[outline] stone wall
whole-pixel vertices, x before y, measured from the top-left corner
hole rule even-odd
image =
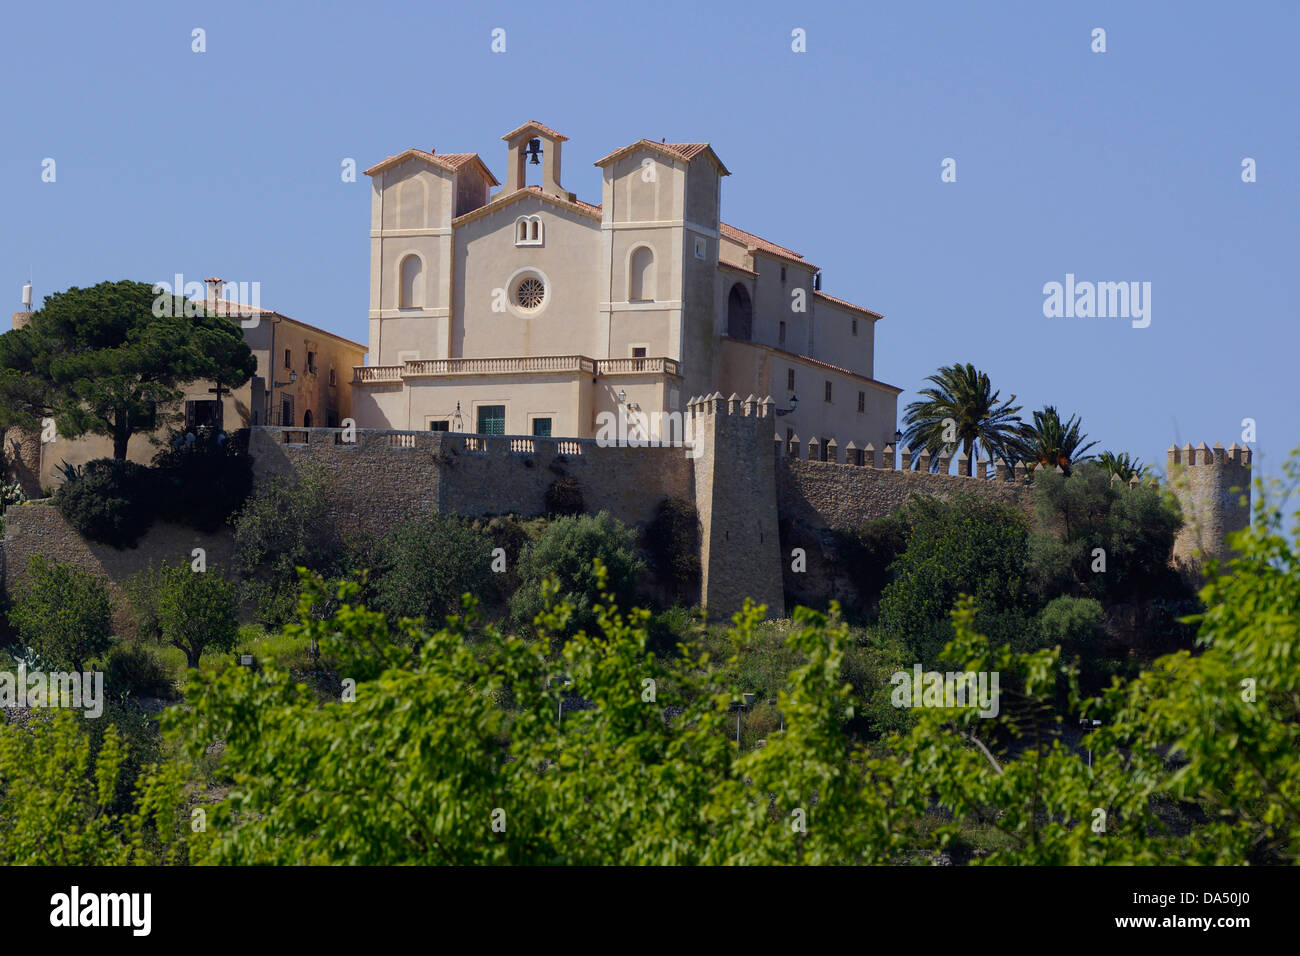
[[[558,478],[569,476],[577,480],[588,512],[605,510],[626,523],[641,526],[651,519],[663,497],[694,498],[694,471],[686,449],[665,447],[602,448],[593,440],[471,435],[456,433],[355,430],[355,441],[345,441],[349,433],[333,429],[253,428],[249,446],[257,482],[311,465],[324,470],[336,501],[336,517],[343,529],[379,534],[413,513],[430,510],[467,516],[502,514],[543,515],[547,490]]]
[[[769,398],[759,402],[752,395],[743,402],[735,395],[725,400],[717,393],[688,403],[698,456],[695,462],[695,498],[701,524],[702,602],[714,618],[725,618],[742,607],[746,596],[768,607],[773,616],[781,616],[784,609],[775,474],[771,451],[773,443],[773,401]]]
[[[39,498],[42,492],[41,475],[41,456],[42,450],[39,433],[26,433],[14,428],[5,435],[4,459],[8,468],[8,478],[18,482],[29,499]]]
[[[775,440],[772,402],[714,395],[689,402],[691,447],[602,447],[592,440],[369,430],[252,428],[249,443],[257,483],[313,465],[321,469],[330,485],[340,528],[377,536],[413,513],[431,510],[474,517],[500,514],[543,515],[547,489],[562,476],[578,480],[587,512],[607,511],[627,524],[645,526],[666,496],[695,502],[701,518],[702,597],[714,618],[729,615],[750,596],[777,615],[784,613],[784,599],[850,598],[847,569],[837,566],[834,533],[892,513],[916,493],[949,498],[968,491],[1030,512],[1033,494],[1022,466],[990,474],[987,463],[940,459],[940,473],[928,472],[929,456],[922,455],[914,472],[909,451],[844,448],[848,463],[838,463],[839,449],[807,446],[802,459],[798,446]],[[230,534],[204,535],[178,526],[156,525],[135,550],[121,551],[81,540],[50,504],[34,504],[11,508],[0,558],[0,580],[9,589],[23,577],[31,553],[73,563],[107,577],[121,615],[125,614],[124,583],[149,562],[188,560],[193,547],[207,548],[209,568],[228,565],[231,552]],[[1249,523],[1250,450],[1201,447],[1170,450],[1170,488],[1181,501],[1188,524],[1175,542],[1174,562],[1191,574],[1205,556],[1228,557],[1225,535]],[[805,547],[808,564],[804,574],[790,574],[790,547]],[[818,594],[806,592],[816,579]],[[124,615],[118,627],[130,630]]]
[[[135,634],[135,624],[125,588],[131,578],[150,565],[190,563],[193,548],[205,548],[208,573],[221,573],[230,567],[233,544],[229,530],[208,535],[180,525],[155,523],[135,548],[119,550],[107,545],[86,541],[69,525],[51,502],[37,502],[10,508],[5,515],[6,533],[0,548],[0,580],[9,591],[25,580],[31,556],[39,553],[52,562],[70,563],[105,579],[114,605],[113,621],[116,634],[127,635]]]
[[[884,469],[782,457],[776,464],[776,490],[782,517],[810,527],[845,530],[868,521],[887,516],[903,505],[913,495],[920,494],[949,499],[962,493],[970,493],[1017,507],[1030,509],[1032,485],[1023,480],[983,479],[962,475]]]
[[[1173,553],[1174,563],[1187,574],[1195,576],[1206,557],[1222,561],[1232,556],[1226,537],[1250,524],[1251,449],[1232,444],[1226,451],[1220,442],[1211,449],[1203,442],[1195,448],[1188,444],[1181,449],[1173,445],[1168,451],[1167,469],[1169,486],[1181,503],[1186,524],[1176,539]]]

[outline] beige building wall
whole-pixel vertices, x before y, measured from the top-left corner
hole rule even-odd
[[[781,408],[789,397],[781,355],[804,356],[797,374],[815,393],[799,395],[804,409],[788,422],[813,434],[834,434],[840,447],[893,437],[899,389],[874,381],[874,314],[815,293],[817,268],[797,254],[721,223],[721,178],[730,174],[706,144],[633,143],[596,162],[603,172],[600,206],[580,202],[560,184],[562,134],[533,122],[507,134],[507,185],[483,206],[485,170],[475,154],[457,164],[414,149],[373,167],[371,360],[377,367],[358,371],[356,418],[363,427],[427,430],[432,422],[474,431],[481,406],[504,406],[506,433],[528,435],[536,416],[551,417],[553,434],[592,437],[601,412],[681,412],[691,397],[708,394],[771,395]],[[748,344],[729,337],[729,299],[735,286],[743,288],[751,317]],[[515,299],[520,282],[539,279],[547,290],[540,306],[526,310]],[[525,186],[533,139],[542,155],[542,186]],[[407,255],[420,258],[420,292],[414,293],[400,263]],[[832,401],[824,401],[823,377],[832,381]]]

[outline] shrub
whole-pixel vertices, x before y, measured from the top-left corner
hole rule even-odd
[[[1102,635],[1103,609],[1096,599],[1062,596],[1048,603],[1039,614],[1038,623],[1041,636],[1046,646],[1060,645],[1065,658],[1095,654],[1097,641]]]
[[[879,623],[886,632],[904,641],[920,662],[933,663],[953,633],[949,612],[962,592],[976,597],[981,628],[1001,644],[1019,636],[1015,620],[1004,619],[1001,628],[995,618],[999,612],[1028,606],[1024,585],[1028,529],[1024,517],[1014,509],[966,495],[951,502],[917,498],[905,509],[908,527],[905,551],[894,561],[894,579],[885,587],[879,605]]]
[[[134,696],[146,696],[168,698],[174,697],[174,688],[166,665],[154,651],[138,643],[130,642],[114,647],[107,658],[105,681],[111,693],[118,694],[126,693]]]
[[[380,543],[376,551],[377,575],[374,586],[373,607],[393,617],[424,618],[432,628],[441,626],[445,616],[459,609],[462,594],[469,592],[481,597],[488,587],[492,557],[490,540],[472,528],[468,522],[454,516],[427,514],[410,519],[393,529]]]
[[[238,634],[238,624],[235,613],[236,590],[235,585],[216,572],[194,572],[187,563],[163,568],[157,611],[163,641],[182,650],[186,656],[188,667],[197,668],[201,654],[208,649],[228,650],[233,648]]]
[[[147,469],[133,462],[108,459],[98,459],[87,463],[78,475],[65,482],[55,494],[55,505],[73,528],[85,538],[118,548],[135,547],[138,541],[147,531],[153,519],[152,497],[148,491]]]
[[[661,501],[654,517],[646,528],[645,537],[655,571],[670,588],[675,596],[692,604],[699,593],[701,571],[700,556],[700,524],[698,512],[692,504],[681,499],[669,497]]]
[[[605,511],[594,516],[584,515],[557,519],[532,543],[526,547],[520,561],[520,586],[510,601],[512,617],[518,625],[528,628],[544,605],[542,584],[549,576],[558,579],[560,596],[574,606],[568,633],[596,627],[593,605],[602,602],[602,592],[612,593],[620,606],[631,607],[635,602],[635,580],[644,567],[635,552],[635,533]],[[597,558],[603,563],[606,575],[604,589],[599,585],[593,563]]]
[[[276,476],[249,498],[234,520],[234,567],[241,577],[244,596],[257,605],[262,622],[268,625],[281,624],[295,618],[299,580],[297,568],[301,566],[330,578],[342,575],[348,564],[348,552],[330,514],[329,487],[326,475],[320,469],[305,469],[295,478]]]
[[[65,564],[52,564],[39,554],[31,558],[27,581],[15,589],[13,605],[9,612],[10,621],[17,631],[21,642],[35,652],[44,666],[69,667],[76,671],[84,670],[84,665],[109,647],[111,635],[111,604],[107,588],[101,580],[78,568]]]
[[[545,509],[548,516],[575,516],[585,512],[584,498],[579,482],[573,476],[563,476],[554,480],[545,493]]]
[[[26,495],[18,481],[5,482],[0,472],[0,514],[7,510],[10,506],[20,504],[27,500]]]

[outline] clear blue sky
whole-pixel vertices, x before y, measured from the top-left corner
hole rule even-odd
[[[800,252],[824,269],[824,290],[885,313],[877,328],[876,377],[906,389],[899,410],[939,365],[972,361],[1030,410],[1048,403],[1082,415],[1089,436],[1162,466],[1169,442],[1241,441],[1241,419],[1254,418],[1266,470],[1300,442],[1300,402],[1296,397],[1300,184],[1300,5],[1293,3],[736,3],[293,3],[225,1],[208,3],[26,3],[6,7],[0,77],[2,243],[0,289],[16,309],[30,268],[38,294],[106,280],[222,277],[261,283],[262,304],[365,342],[368,295],[369,182],[341,183],[340,161],[351,156],[361,169],[408,146],[478,152],[504,180],[502,134],[532,118],[566,133],[564,184],[589,201],[599,201],[598,157],[640,137],[710,142],[734,174],[723,182],[723,219]],[[1069,273],[1081,280],[1152,282],[1152,324],[1139,330],[1123,319],[1045,319],[1042,286]],[[1256,159],[1258,182],[1241,182],[1242,158]],[[939,181],[944,157],[957,160],[957,182]],[[193,28],[206,29],[207,53],[190,52]],[[1107,53],[1090,52],[1093,28],[1106,29]],[[507,53],[491,53],[491,32],[506,29]],[[807,53],[791,52],[792,29],[806,30]],[[40,181],[44,158],[56,160],[56,183]]]

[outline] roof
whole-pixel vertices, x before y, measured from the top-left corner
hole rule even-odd
[[[431,151],[410,148],[398,154],[389,157],[365,170],[366,175],[373,176],[410,159],[415,158],[450,172],[457,172],[468,164],[475,163],[491,185],[497,186],[501,185],[477,153],[453,153],[436,155]]]
[[[453,227],[467,224],[485,216],[521,199],[530,197],[541,199],[563,208],[597,220],[601,218],[600,207],[584,202],[574,201],[545,192],[538,186],[525,186],[513,192],[500,194],[484,205],[453,219],[452,223]]]
[[[814,296],[858,312],[863,313],[874,319],[882,319],[883,315],[874,311],[820,291],[815,291]]]
[[[750,340],[739,339],[723,335],[724,341],[766,350],[803,363],[842,373],[855,379],[901,394],[903,389],[822,360],[763,343]]]
[[[803,265],[815,271],[817,267],[803,259],[802,255],[789,249],[776,244],[726,223],[720,223],[720,232],[723,237],[743,245],[751,251],[757,251]]]
[[[534,121],[529,121],[506,134],[501,138],[506,141],[510,141],[520,134],[531,129],[541,132],[559,142],[567,141],[568,137],[545,125]]]
[[[695,143],[669,144],[652,141],[644,138],[633,143],[615,150],[595,162],[595,166],[603,166],[639,148],[648,148],[672,158],[689,162],[699,155],[706,153],[719,169],[721,175],[730,175],[729,171],[717,156],[708,143]]]
[[[241,319],[256,316],[260,318],[266,316],[293,323],[304,328],[333,338],[355,347],[365,354],[369,352],[368,346],[311,324],[272,310],[248,305],[228,299],[217,299],[207,298],[201,301],[205,309],[215,306],[217,315],[224,315],[233,319]]]

